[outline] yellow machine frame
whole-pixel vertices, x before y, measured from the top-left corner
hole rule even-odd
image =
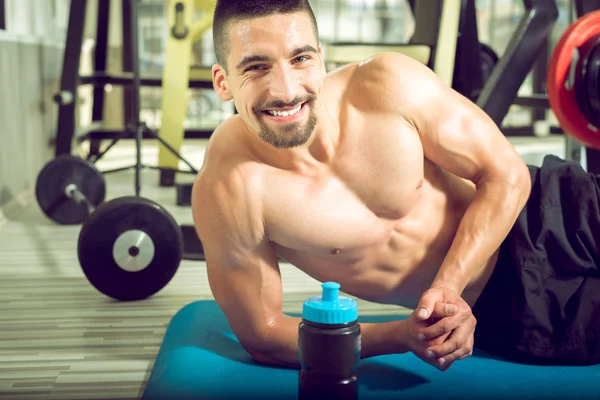
[[[165,62],[163,76],[161,108],[162,114],[159,132],[160,137],[176,150],[180,151],[184,137],[186,114],[191,73],[192,45],[201,38],[204,33],[212,27],[212,21],[216,0],[168,0],[168,24],[170,32],[166,47]],[[159,144],[159,152],[158,163],[159,167],[177,169],[179,165],[179,159],[163,145]],[[198,75],[194,74],[194,79],[212,81],[212,76],[204,72]],[[194,18],[200,10],[202,17],[194,22]]]

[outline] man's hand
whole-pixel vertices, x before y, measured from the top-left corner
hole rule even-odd
[[[409,350],[425,362],[441,370],[445,370],[447,366],[446,360],[428,354],[428,350],[433,347],[443,344],[450,334],[450,332],[434,337],[427,338],[423,332],[432,327],[436,322],[437,318],[442,318],[450,316],[446,311],[452,311],[452,308],[447,309],[440,302],[432,314],[434,318],[423,320],[417,316],[417,310],[413,311],[407,320],[406,328],[407,330],[406,334]]]
[[[435,287],[425,292],[409,320],[408,325],[411,351],[425,361],[441,370],[447,370],[454,361],[466,358],[472,355],[474,343],[474,333],[476,321],[469,306],[454,289],[447,287]]]

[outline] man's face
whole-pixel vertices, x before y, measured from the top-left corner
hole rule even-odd
[[[240,21],[230,24],[230,49],[227,72],[221,71],[227,78],[220,78],[226,86],[225,97],[233,98],[239,114],[250,128],[256,131],[261,139],[277,148],[290,148],[304,144],[310,137],[316,127],[320,92],[326,71],[322,61],[321,49],[316,39],[310,18],[303,12],[291,14],[276,15]],[[218,72],[215,81],[219,83]]]

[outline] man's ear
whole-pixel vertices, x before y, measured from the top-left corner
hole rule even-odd
[[[220,98],[224,101],[229,101],[233,99],[233,97],[229,89],[227,81],[225,72],[222,66],[218,64],[214,64],[212,68],[213,86],[215,91]]]

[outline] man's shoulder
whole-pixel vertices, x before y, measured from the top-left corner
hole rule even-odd
[[[203,164],[193,184],[191,206],[195,226],[204,244],[209,243],[214,253],[214,246],[231,246],[238,249],[253,245],[264,235],[263,200],[261,187],[263,183],[260,165],[251,159],[245,139],[239,116],[235,116],[220,124],[212,134],[206,150]]]
[[[360,78],[365,78],[365,74],[372,78],[377,77],[383,78],[392,75],[395,79],[399,79],[403,77],[408,73],[415,75],[422,75],[424,71],[432,71],[426,66],[417,60],[407,55],[396,52],[381,52],[363,60],[354,63],[355,67],[355,77]]]
[[[252,197],[253,190],[259,177],[257,163],[252,162],[247,140],[243,132],[245,128],[240,116],[236,115],[223,121],[213,132],[205,150],[203,164],[196,178],[194,185],[194,196],[206,202],[216,204],[223,202],[241,201]]]
[[[434,72],[429,68],[413,58],[403,54],[394,52],[383,52],[375,55],[362,61],[352,64],[346,74],[346,99],[359,108],[365,110],[388,111],[396,112],[401,104],[417,101],[430,88],[438,83]]]
[[[252,158],[249,137],[246,133],[247,128],[240,116],[237,114],[226,119],[219,124],[212,133],[205,151],[202,171],[208,176],[215,176],[222,179],[232,172],[243,170],[249,166],[248,161]]]

